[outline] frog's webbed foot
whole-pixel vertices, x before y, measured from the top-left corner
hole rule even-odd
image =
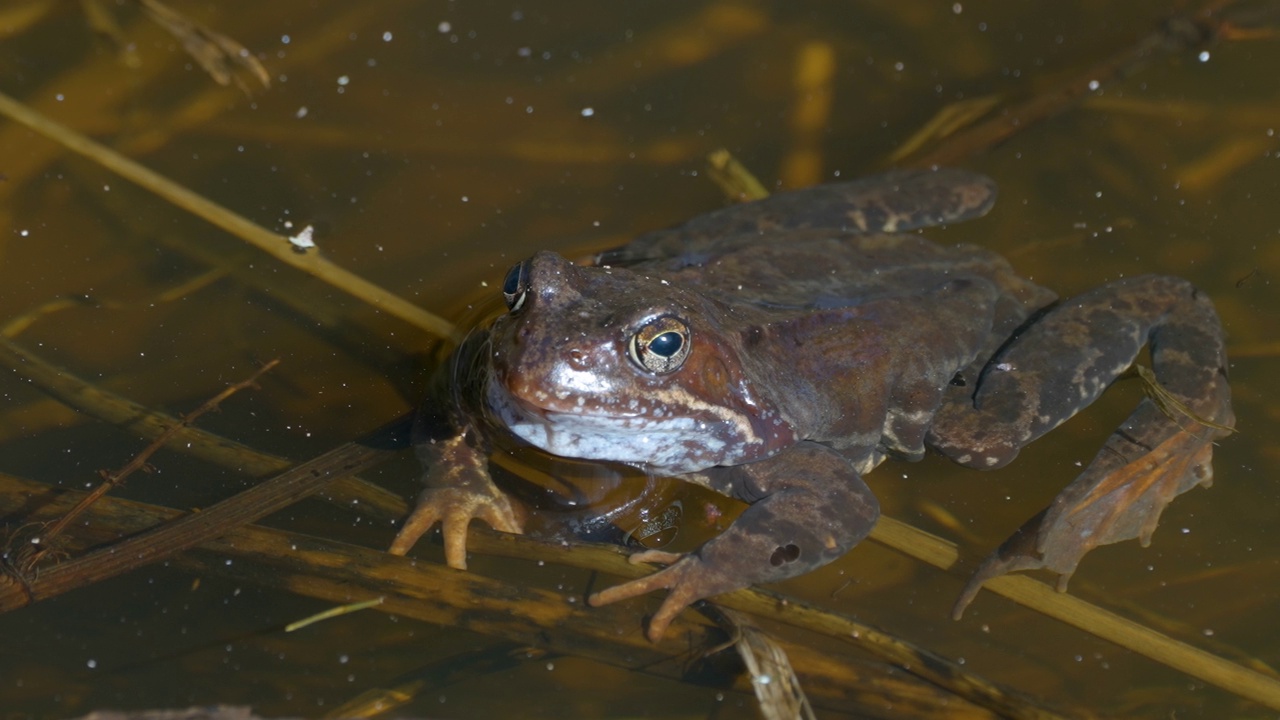
[[[724,577],[708,569],[696,554],[683,555],[654,550],[633,554],[629,559],[632,563],[656,562],[669,566],[650,575],[615,586],[591,595],[587,601],[593,606],[600,606],[644,595],[655,590],[666,589],[671,590],[649,622],[646,634],[649,640],[656,643],[662,638],[670,624],[680,612],[697,601],[742,587],[742,581]]]
[[[1046,569],[1059,574],[1057,589],[1063,591],[1083,556],[1094,547],[1136,538],[1145,548],[1149,543],[1163,509],[1177,496],[1198,485],[1209,486],[1212,482],[1211,456],[1214,441],[1226,434],[1233,421],[1227,403],[1225,382],[1220,389],[1221,412],[1213,420],[1215,426],[1203,425],[1187,417],[1171,418],[1151,402],[1144,402],[1124,426],[1117,430],[1081,476],[1058,495],[1050,506],[1030,520],[983,562],[963,590],[952,612],[957,619],[987,580],[1018,570]]]
[[[482,454],[467,446],[462,437],[440,441],[431,453],[433,457],[425,478],[427,489],[419,496],[416,507],[395,538],[388,551],[396,555],[405,555],[420,538],[437,523],[441,524],[447,565],[457,569],[466,569],[466,545],[467,529],[472,519],[482,520],[498,531],[521,534],[523,525],[512,503],[494,484],[490,477]]]

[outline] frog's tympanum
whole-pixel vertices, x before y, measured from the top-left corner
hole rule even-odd
[[[519,516],[488,476],[485,432],[474,417],[487,412],[514,435],[554,455],[625,463],[706,486],[750,503],[731,527],[690,554],[642,551],[632,559],[668,565],[654,574],[591,595],[594,606],[669,588],[647,631],[656,640],[681,610],[701,598],[803,574],[839,558],[868,534],[878,517],[878,502],[862,479],[884,459],[918,460],[930,449],[968,467],[991,470],[1009,463],[1022,448],[1089,405],[1149,347],[1154,376],[1176,403],[1142,401],[1075,481],[982,565],[957,608],[968,602],[985,580],[1017,569],[1046,568],[1067,579],[1092,547],[1137,537],[1146,545],[1165,506],[1177,495],[1210,481],[1212,444],[1233,426],[1222,328],[1210,300],[1190,284],[1175,277],[1143,276],[1118,280],[1066,300],[1016,274],[1006,260],[978,246],[933,244],[910,230],[982,216],[994,201],[994,185],[982,176],[946,170],[906,172],[793,192],[707,214],[674,229],[650,234],[580,265],[543,251],[511,268],[502,289],[508,309],[487,331],[475,333],[453,354],[454,378],[470,375],[479,391],[465,395],[443,389],[420,412],[417,447],[426,467],[426,490],[391,550],[402,555],[439,520],[449,565],[464,568],[466,525],[475,517],[502,531],[520,532]]]

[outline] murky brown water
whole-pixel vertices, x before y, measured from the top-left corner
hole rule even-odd
[[[767,2],[349,3],[173,3],[258,53],[274,80],[270,91],[220,90],[164,32],[127,9],[112,8],[136,51],[136,68],[87,31],[75,3],[14,2],[0,9],[0,90],[271,229],[288,234],[309,223],[326,258],[454,320],[491,294],[510,263],[542,247],[578,254],[722,205],[721,192],[704,176],[704,154],[726,146],[762,178],[805,182],[870,173],[944,105],[990,94],[1014,100],[1048,89],[1153,30],[1170,3],[879,3]],[[1074,109],[965,164],[997,179],[1003,196],[991,216],[933,237],[979,243],[1006,253],[1025,274],[1065,294],[1125,275],[1156,271],[1186,276],[1215,298],[1230,335],[1239,432],[1216,451],[1216,486],[1191,492],[1170,507],[1150,549],[1130,543],[1093,552],[1073,581],[1073,592],[1220,655],[1274,666],[1280,659],[1279,451],[1280,411],[1267,388],[1280,370],[1278,165],[1280,43],[1258,40],[1219,43],[1206,54],[1163,55]],[[285,361],[256,391],[235,397],[200,426],[281,455],[306,459],[406,411],[419,391],[432,338],[298,273],[16,125],[0,120],[0,318],[7,320],[58,298],[89,296],[93,302],[41,316],[15,340],[49,360],[135,401],[180,413],[274,356]],[[67,717],[95,709],[251,703],[261,714],[311,716],[423,666],[496,640],[369,612],[284,635],[278,628],[327,604],[210,576],[155,567],[0,617],[0,717]],[[1133,717],[1274,717],[1276,713],[984,593],[961,623],[947,617],[959,581],[870,544],[787,588],[960,660],[972,671],[1059,705]],[[1124,387],[997,473],[977,474],[939,461],[883,466],[869,478],[890,514],[957,541],[970,559],[986,552],[1065,485],[1137,397],[1136,388]],[[449,717],[754,717],[750,698],[570,658],[521,662],[436,685],[398,714]],[[0,472],[76,488],[93,484],[98,469],[119,467],[146,442],[61,408],[7,369],[0,377]],[[205,506],[247,484],[235,473],[162,452],[153,475],[135,477],[120,495],[181,507]],[[830,113],[816,135],[795,130],[797,58],[816,42],[834,58]],[[386,543],[391,531],[331,509],[301,506],[273,524],[355,542]],[[416,470],[406,456],[373,477],[408,495]],[[528,573],[492,562],[487,573]],[[819,165],[795,162],[808,149]]]

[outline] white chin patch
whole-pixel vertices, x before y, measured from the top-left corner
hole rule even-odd
[[[679,474],[701,470],[723,463],[727,453],[724,441],[708,431],[705,425],[691,418],[616,417],[581,413],[554,412],[526,410],[496,382],[490,382],[488,393],[489,407],[514,436],[557,456],[591,460],[612,461],[644,466],[669,474]]]

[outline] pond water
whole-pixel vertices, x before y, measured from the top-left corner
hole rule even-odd
[[[171,35],[131,5],[100,4],[119,23],[120,42],[90,31],[79,4],[28,0],[0,10],[0,91],[271,230],[290,236],[311,225],[322,256],[442,317],[465,324],[500,303],[496,290],[510,264],[542,248],[579,256],[724,205],[724,193],[706,176],[706,154],[726,147],[772,190],[876,173],[938,112],[959,102],[990,99],[998,110],[1049,93],[1157,30],[1179,2],[770,3],[741,0],[630,2],[172,2],[173,8],[246,46],[268,70],[270,89],[239,70],[244,89],[218,87]],[[1280,164],[1280,42],[1236,35],[1201,48],[1153,51],[1091,95],[960,164],[995,178],[1002,196],[989,217],[929,234],[935,241],[976,243],[1005,254],[1023,274],[1065,295],[1120,277],[1149,272],[1185,276],[1213,298],[1227,328],[1238,432],[1215,449],[1215,486],[1191,491],[1170,506],[1149,549],[1130,542],[1090,553],[1070,585],[1073,594],[1266,674],[1280,660],[1279,409],[1270,390],[1280,369]],[[15,343],[99,386],[155,409],[184,413],[273,357],[283,364],[198,424],[225,437],[286,457],[305,460],[406,412],[421,394],[439,339],[299,272],[7,119],[0,122],[0,313]],[[376,612],[358,613],[286,635],[280,627],[332,603],[206,571],[164,564],[0,616],[0,718],[66,718],[98,709],[250,704],[261,714],[312,717],[426,667],[430,681],[397,715],[455,717],[755,717],[751,696],[581,658],[508,653],[505,639]],[[962,581],[868,542],[831,566],[780,588],[929,647],[973,672],[1070,712],[1139,717],[1273,717],[1280,713],[983,592],[960,623],[948,616]],[[889,514],[954,541],[971,564],[1047,503],[1141,396],[1132,383],[1119,383],[1104,400],[995,473],[975,473],[933,457],[917,465],[886,463],[868,478]],[[135,435],[62,407],[8,368],[0,377],[0,473],[84,489],[147,445]],[[206,506],[251,484],[244,474],[165,450],[115,495],[184,509]],[[382,549],[394,533],[389,523],[307,502],[270,519],[273,526]],[[487,574],[583,594],[582,574],[487,557],[473,563]],[[407,452],[366,476],[409,499],[418,470]],[[904,716],[823,695],[819,717]],[[510,659],[451,675],[439,670],[471,650]],[[807,86],[796,77],[815,64],[829,67]],[[654,605],[634,602],[634,633]]]

